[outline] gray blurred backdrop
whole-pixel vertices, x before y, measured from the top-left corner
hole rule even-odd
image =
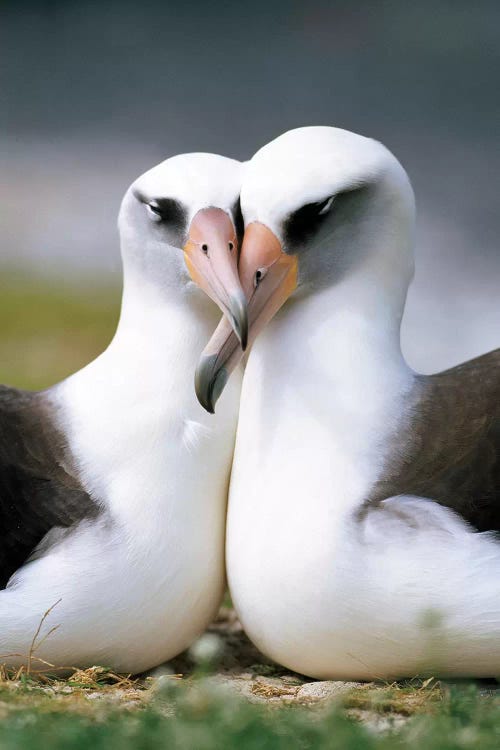
[[[411,365],[430,372],[500,345],[499,137],[500,87],[500,2],[496,0],[341,1],[253,0],[249,2],[165,2],[15,1],[1,0],[0,41],[1,261],[52,274],[120,274],[115,216],[124,190],[138,174],[175,152],[206,150],[246,159],[261,145],[289,128],[307,124],[334,124],[382,140],[400,159],[413,180],[419,212],[417,270],[404,322],[403,344]]]

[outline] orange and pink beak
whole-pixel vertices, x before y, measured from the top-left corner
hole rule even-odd
[[[251,345],[259,333],[278,311],[297,286],[298,265],[296,256],[285,254],[278,238],[268,227],[259,222],[252,222],[246,227],[239,263],[239,275],[248,305],[248,343]],[[227,319],[223,318],[204,351],[196,371],[195,380],[196,393],[201,405],[211,414],[229,376],[243,356],[243,352]]]
[[[191,222],[187,241],[183,249],[185,262],[192,279],[220,308],[229,322],[243,350],[246,348],[248,335],[248,319],[246,298],[238,274],[238,240],[233,222],[229,214],[219,208],[208,208],[197,211]]]

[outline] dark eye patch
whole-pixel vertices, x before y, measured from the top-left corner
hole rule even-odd
[[[286,247],[304,243],[314,234],[325,219],[329,212],[322,214],[323,208],[324,210],[331,199],[329,195],[325,200],[304,205],[300,208],[288,216],[283,225],[283,233]]]
[[[165,223],[182,230],[185,226],[187,221],[187,212],[181,203],[175,199],[166,197],[156,198],[146,198],[143,194],[136,192],[135,196],[139,201],[150,206],[151,210]]]

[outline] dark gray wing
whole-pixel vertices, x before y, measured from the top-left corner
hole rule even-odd
[[[64,435],[56,425],[55,415],[47,394],[26,392],[0,385],[0,589],[5,588],[10,577],[30,556],[47,533],[55,527],[66,529],[86,518],[95,517],[98,512],[98,507],[71,472]]]
[[[386,477],[377,486],[372,501],[400,494],[408,494],[429,498],[455,511],[479,531],[500,531],[500,348],[490,353],[433,376],[418,376],[409,406],[409,418],[403,428],[394,438],[393,449],[386,468]]]

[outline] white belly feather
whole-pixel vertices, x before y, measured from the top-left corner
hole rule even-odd
[[[500,673],[500,545],[490,535],[474,533],[450,511],[424,499],[394,498],[360,519],[358,512],[383,469],[384,446],[404,409],[404,399],[412,378],[408,371],[390,373],[391,388],[363,365],[336,383],[331,375],[322,379],[308,356],[290,361],[293,344],[277,321],[271,334],[264,333],[253,351],[245,375],[230,493],[226,545],[228,580],[233,602],[249,636],[266,655],[292,669],[320,679],[390,678],[424,673],[479,676]],[[349,356],[348,343],[344,352],[332,352],[330,360],[344,366]],[[380,375],[388,371],[387,361],[380,357]]]

